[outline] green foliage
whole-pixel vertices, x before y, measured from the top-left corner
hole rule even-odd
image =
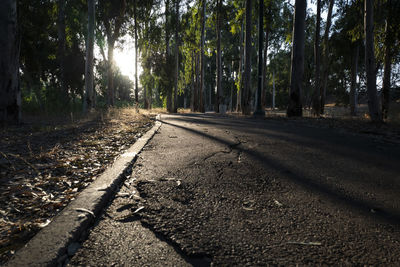
[[[21,85],[24,112],[51,112],[57,110],[67,111],[76,108],[83,96],[84,82],[85,52],[87,29],[87,0],[66,0],[65,19],[66,45],[64,57],[65,61],[65,77],[67,93],[62,91],[57,29],[58,1],[50,0],[34,1],[18,1],[18,20],[21,37]],[[108,1],[100,0],[96,9],[96,22],[95,41],[102,56],[95,61],[96,104],[100,107],[104,104],[107,94],[107,36],[106,32],[114,29],[118,17],[122,17],[119,35],[134,34],[134,3],[136,3],[136,14],[140,63],[143,70],[140,76],[140,95],[151,95],[153,105],[160,106],[164,104],[167,93],[174,86],[175,68],[175,52],[173,47],[176,42],[174,33],[175,19],[173,5],[174,1],[170,0],[169,17],[165,19],[164,0]],[[332,96],[338,103],[347,104],[352,52],[355,45],[360,45],[359,66],[360,88],[364,88],[363,67],[363,1],[359,0],[350,1],[336,0],[335,14],[329,40],[329,64],[328,97]],[[272,75],[275,72],[276,98],[276,105],[283,108],[287,105],[290,74],[290,65],[293,19],[293,7],[289,1],[264,0],[265,7],[264,20],[264,31],[268,31],[268,62],[266,73],[267,103],[271,103]],[[222,83],[224,102],[228,102],[232,87],[240,88],[242,75],[239,68],[242,26],[245,13],[244,0],[224,0],[222,7],[221,43],[223,74]],[[201,13],[202,0],[196,1],[181,1],[179,67],[179,95],[183,95],[190,99],[194,85],[200,49]],[[375,50],[378,74],[382,73],[383,61],[386,49],[385,41],[387,36],[386,23],[388,21],[393,57],[393,87],[399,84],[400,38],[398,29],[400,24],[400,2],[395,0],[375,1]],[[208,0],[206,8],[205,49],[205,76],[206,102],[214,96],[216,73],[216,1]],[[303,92],[305,104],[309,103],[314,81],[314,57],[313,46],[315,26],[315,18],[308,9],[306,25],[305,62]],[[117,105],[126,105],[132,101],[133,82],[121,74],[118,69],[114,69],[115,96]],[[257,80],[257,5],[253,1],[252,50],[252,91],[255,92]],[[169,33],[170,54],[166,53],[166,38]],[[116,38],[116,45],[123,45],[123,40]],[[323,4],[326,10],[329,1],[325,0]],[[326,22],[322,21],[322,31]],[[104,25],[111,24],[109,29]],[[125,6],[125,14],[121,13]]]

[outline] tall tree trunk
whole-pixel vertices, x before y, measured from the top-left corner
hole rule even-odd
[[[200,97],[199,95],[200,101],[200,106],[199,111],[201,112],[205,112],[205,101],[206,103],[205,96],[205,59],[204,55],[205,35],[205,24],[206,20],[205,15],[206,4],[206,0],[202,0],[202,11],[201,20],[202,18],[201,25],[201,38],[200,43],[201,41],[200,48],[200,61],[201,66],[200,75]]]
[[[229,108],[230,112],[233,112],[233,103],[234,89],[235,85],[233,72],[234,66],[234,61],[232,60],[231,64],[229,69],[231,78],[232,80],[231,86],[230,99]]]
[[[304,68],[304,58],[305,36],[305,27],[306,5],[306,0],[296,0],[295,5],[295,10],[293,28],[293,42],[291,62],[291,76],[290,87],[289,104],[287,110],[287,117],[298,116],[302,116],[302,88]]]
[[[147,95],[148,103],[147,108],[150,109],[152,109],[152,104],[153,88],[154,84],[149,88],[148,97]]]
[[[380,122],[382,121],[377,94],[376,81],[375,63],[374,48],[374,31],[373,8],[373,0],[365,0],[364,22],[365,42],[365,62],[367,78],[367,82],[368,104],[370,116],[372,121],[376,122]]]
[[[110,39],[112,40],[108,40],[108,72],[107,76],[108,80],[108,95],[107,102],[108,106],[114,106],[115,102],[114,82],[114,59],[113,61],[114,53],[114,40]]]
[[[216,23],[217,45],[216,68],[217,75],[216,79],[216,83],[217,91],[215,99],[215,112],[220,112],[220,107],[222,103],[222,64],[221,59],[222,61],[221,52],[221,10],[222,2],[221,0],[217,0],[217,19]]]
[[[65,76],[65,64],[66,42],[66,31],[65,16],[65,12],[66,0],[58,0],[58,17],[57,22],[58,44],[58,59],[60,70],[60,76],[61,92],[62,100],[65,104],[69,102],[69,97]]]
[[[321,95],[320,90],[320,31],[321,9],[321,0],[317,0],[317,13],[316,24],[314,50],[315,75],[315,84],[313,100],[313,106],[314,112],[316,116],[320,116]]]
[[[264,116],[266,111],[262,108],[262,104],[263,72],[263,23],[264,1],[265,0],[259,0],[259,23],[258,27],[259,31],[258,35],[259,35],[258,57],[258,87],[257,94],[256,109],[254,113],[254,115],[259,116]]]
[[[242,21],[240,36],[240,45],[239,43],[240,49],[239,69],[238,71],[239,87],[237,91],[237,105],[236,110],[237,112],[241,112],[242,110],[242,93],[243,89],[242,85],[243,77],[243,70],[244,50],[243,42],[244,28],[244,24]]]
[[[251,96],[250,92],[251,86],[251,32],[252,22],[251,17],[252,11],[251,13],[252,0],[246,0],[246,22],[245,45],[245,59],[244,66],[245,64],[244,71],[244,86],[242,96],[242,113],[248,116],[251,112],[250,97]]]
[[[175,14],[176,18],[175,33],[175,69],[175,77],[174,96],[174,102],[173,113],[177,113],[178,106],[177,95],[178,89],[179,69],[179,0],[175,0]]]
[[[212,84],[210,81],[208,88],[208,109],[211,110],[212,108]],[[209,71],[211,77],[212,74],[211,67],[209,67]]]
[[[19,77],[19,62],[20,44],[17,32],[17,8],[16,1],[12,0],[1,0],[0,3],[0,124],[11,123],[19,123],[21,119],[21,95]]]
[[[352,56],[351,79],[350,92],[350,113],[352,116],[356,116],[357,110],[357,91],[356,93],[357,83],[358,64],[359,52],[359,45],[360,44],[356,43],[353,49]]]
[[[273,70],[272,80],[273,78],[273,83],[272,98],[272,105],[271,109],[274,110],[275,108],[275,93],[276,95],[275,90],[275,73]]]
[[[107,66],[108,80],[108,84],[107,105],[110,106],[114,106],[115,101],[114,84],[114,58],[113,60],[114,54],[114,48],[116,40],[119,38],[121,28],[124,20],[124,16],[126,8],[126,2],[127,1],[123,0],[119,14],[115,19],[114,23],[114,27],[111,26],[111,21],[107,19],[103,20],[104,25],[107,37],[108,51],[108,62]]]
[[[137,24],[137,0],[134,0],[134,25],[135,51],[135,101],[137,105],[139,103],[138,92],[138,43]],[[147,102],[146,95],[144,98],[144,108],[146,109],[147,107],[146,100]]]
[[[194,72],[195,70],[194,79],[194,92],[195,90],[194,99],[194,111],[199,111],[199,91],[199,68],[198,59],[198,55],[196,52],[194,55],[194,61],[195,59],[194,66]]]
[[[165,0],[165,20],[166,20],[165,24],[165,28],[166,48],[166,62],[165,69],[167,72],[170,67],[170,49],[169,45],[170,39],[169,26],[169,5],[170,1],[169,0]],[[165,88],[167,92],[167,110],[168,112],[172,112],[172,88],[169,86],[169,82],[167,88]]]
[[[196,57],[196,79],[197,97],[197,111],[200,112],[201,110],[201,104],[203,100],[201,98],[203,97],[200,85],[201,85],[200,78],[201,69],[200,60],[200,52],[197,52]]]
[[[393,40],[393,36],[392,27],[394,27],[392,24],[392,15],[390,11],[392,6],[392,1],[388,0],[387,5],[388,3],[387,12],[387,16],[385,28],[385,49],[384,68],[384,72],[382,92],[382,111],[383,119],[387,119],[388,115],[389,106],[390,100],[391,74],[391,66],[393,53],[392,52]]]
[[[192,52],[191,68],[192,72],[191,90],[191,110],[192,112],[196,111],[196,107],[195,105],[196,101],[196,97],[195,80],[195,59],[194,52]]]
[[[267,26],[265,32],[265,39],[264,54],[263,61],[264,59],[263,66],[263,70],[262,74],[263,78],[262,99],[261,97],[262,103],[262,107],[265,111],[266,104],[266,100],[267,84],[266,73],[267,75],[267,61],[269,42],[269,21],[267,21]]]
[[[330,0],[329,5],[327,19],[323,43],[324,41],[323,56],[323,63],[322,61],[323,69],[323,73],[322,84],[320,94],[321,103],[320,106],[320,110],[321,114],[324,114],[324,110],[325,104],[327,85],[328,75],[329,67],[328,69],[329,61],[328,57],[329,51],[329,33],[332,19],[332,15],[334,3],[334,0]]]
[[[85,79],[85,99],[83,102],[83,110],[85,113],[89,110],[94,107],[94,83],[93,85],[94,77],[93,69],[94,51],[94,39],[95,17],[95,0],[88,0],[88,33],[86,46]]]

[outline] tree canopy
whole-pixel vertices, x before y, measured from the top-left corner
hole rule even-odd
[[[237,111],[249,114],[256,109],[258,75],[262,77],[261,105],[263,109],[271,107],[273,101],[278,108],[288,109],[288,114],[300,115],[303,108],[314,108],[316,115],[323,114],[325,103],[350,106],[349,113],[356,114],[357,105],[373,101],[380,111],[374,120],[386,119],[390,103],[399,97],[400,67],[399,34],[397,30],[400,24],[397,14],[400,9],[398,1],[391,0],[373,1],[368,13],[363,4],[371,1],[308,1],[304,18],[295,19],[295,9],[300,1],[264,0],[263,22],[261,31],[263,40],[259,43],[259,1],[228,0],[214,1],[199,0],[193,1],[160,0],[108,1],[95,1],[94,68],[94,83],[91,103],[93,107],[105,107],[127,102],[147,108],[158,106],[167,107],[170,112],[189,107],[194,111]],[[85,64],[88,46],[88,2],[83,0],[18,1],[17,14],[17,33],[20,41],[19,52],[19,82],[22,94],[22,111],[41,112],[80,110],[85,98]],[[131,62],[137,78],[132,80],[122,75],[114,59],[114,49],[124,47],[127,39],[134,40],[138,66]],[[367,73],[375,74],[376,90],[368,95]],[[371,31],[364,31],[364,17],[373,12]],[[303,59],[294,70],[291,55],[298,55],[300,51]],[[303,40],[297,36],[295,28],[300,25],[304,21]],[[372,70],[367,63],[364,59],[368,56],[376,61]],[[374,49],[365,54],[365,43]],[[371,33],[373,38],[368,39],[365,33]],[[296,112],[289,112],[294,107],[298,108]],[[294,54],[295,47],[301,49]]]

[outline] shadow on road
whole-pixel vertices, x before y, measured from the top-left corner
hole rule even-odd
[[[256,151],[241,147],[236,149],[238,149],[250,156],[261,163],[278,171],[286,178],[290,181],[304,188],[328,197],[336,203],[341,203],[356,211],[361,212],[363,215],[372,219],[379,219],[385,222],[395,225],[400,225],[400,212],[397,210],[391,210],[389,211],[382,209],[371,211],[378,203],[365,199],[359,199],[349,195],[344,192],[340,192],[335,190],[326,184],[312,180],[312,178],[308,178],[306,174],[300,171],[294,170],[286,164],[271,157],[264,153],[260,153]],[[213,124],[221,126],[227,126],[240,128],[245,127],[247,132],[256,131],[260,123],[255,121],[246,122],[243,120],[233,120],[216,123],[205,119],[211,118],[215,119],[217,116],[207,115],[200,115],[194,114],[181,117],[171,117],[175,120],[199,124]],[[185,130],[194,134],[199,135],[228,146],[232,146],[234,144],[221,138],[193,129],[163,120],[161,121],[165,124]],[[311,144],[305,141],[298,140],[303,137],[303,133],[290,131],[287,129],[282,128],[282,131],[293,134],[295,137],[284,136],[268,132],[268,135],[272,135],[276,138],[282,138],[289,142],[294,142],[301,146],[313,146],[315,149],[315,143]],[[349,153],[336,149],[332,150],[340,156],[359,161],[364,160],[366,156],[372,157],[367,152],[368,150],[356,145],[354,153],[363,153],[359,159],[354,156],[359,154]],[[317,144],[323,142],[330,143],[327,141],[317,140]],[[341,146],[337,143],[329,144],[333,146]],[[311,135],[307,134],[304,138],[311,138]],[[371,155],[375,159],[381,155]],[[218,119],[223,119],[223,117],[218,117]],[[244,123],[246,125],[239,125]],[[391,166],[395,169],[395,166]],[[300,138],[295,138],[297,136]]]

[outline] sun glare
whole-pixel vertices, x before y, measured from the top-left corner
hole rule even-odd
[[[132,81],[134,81],[135,69],[135,58],[134,41],[129,38],[128,37],[122,46],[115,49],[114,54],[114,59],[115,63],[118,67],[123,75],[127,75]],[[138,77],[140,76],[141,70],[140,66],[140,62],[138,62]]]

